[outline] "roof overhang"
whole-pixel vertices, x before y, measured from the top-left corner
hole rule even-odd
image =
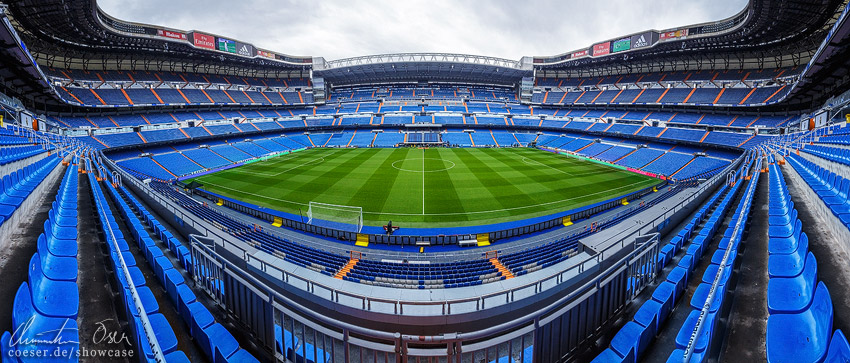
[[[522,78],[533,76],[533,67],[529,59],[524,58],[518,61],[482,56],[440,53],[407,53],[366,56],[330,61],[326,61],[322,58],[314,58],[314,75],[322,77],[329,83],[338,86],[382,82],[443,82],[447,81],[507,85],[517,84]]]

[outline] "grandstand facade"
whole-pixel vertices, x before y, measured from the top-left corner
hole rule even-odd
[[[850,278],[845,271],[850,238],[850,127],[847,1],[753,1],[731,18],[679,28],[628,34],[554,56],[524,56],[517,60],[472,55],[421,53],[375,55],[336,60],[284,54],[221,35],[123,21],[103,12],[94,0],[15,0],[2,7],[0,87],[0,243],[2,362],[25,362],[35,350],[80,352],[71,361],[88,361],[105,348],[124,353],[126,361],[209,362],[564,362],[707,361],[752,359],[772,361],[848,361],[850,317],[843,307],[850,298]],[[128,339],[104,346],[88,337],[101,321]],[[350,177],[376,188],[360,197],[332,192]],[[396,186],[386,176],[413,171],[416,177]],[[299,198],[307,195],[338,196],[341,205]],[[550,199],[568,185],[574,204]],[[447,174],[426,191],[426,175],[432,172]],[[38,340],[40,333],[58,330],[62,339]],[[343,201],[379,202],[382,210]],[[259,179],[287,182],[261,186]]]

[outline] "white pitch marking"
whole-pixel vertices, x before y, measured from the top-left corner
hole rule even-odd
[[[425,167],[424,163],[425,159],[425,149],[421,149],[423,150],[422,155],[422,208],[422,215],[425,215]]]
[[[644,181],[626,185],[593,193],[581,195],[581,196],[554,201],[516,207],[490,210],[466,212],[446,213],[430,213],[426,214],[412,213],[378,212],[371,212],[363,211],[363,214],[376,215],[385,215],[416,216],[422,215],[431,216],[446,216],[459,215],[482,214],[524,209],[560,203],[595,195],[607,193],[639,185],[644,185],[649,184],[646,182],[657,183],[657,180],[644,180]],[[212,183],[204,183],[206,184],[233,191],[237,193],[250,195],[266,199],[307,206],[309,204],[283,199],[266,196],[227,187]]]
[[[527,157],[523,157],[522,161],[527,164],[532,165],[538,165],[546,167],[552,169],[556,171],[570,176],[574,176],[574,175],[570,173],[551,166],[544,164],[541,162],[531,159]]]

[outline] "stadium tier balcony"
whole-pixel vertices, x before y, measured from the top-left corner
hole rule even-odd
[[[191,160],[207,169],[212,169],[222,167],[231,164],[232,162],[206,148],[198,148],[196,149],[191,149],[182,151],[183,155]]]
[[[173,153],[158,154],[151,157],[157,163],[168,169],[172,175],[189,175],[205,169],[198,164],[192,161],[182,154],[177,152],[171,152]]]

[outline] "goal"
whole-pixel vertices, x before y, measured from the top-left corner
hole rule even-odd
[[[340,224],[343,223],[355,226],[355,232],[360,232],[363,226],[362,207],[341,205],[323,203],[311,201],[307,212],[308,219],[307,223],[310,224],[318,225],[317,221],[323,221],[322,226],[346,230],[350,230],[351,227],[346,228]]]

